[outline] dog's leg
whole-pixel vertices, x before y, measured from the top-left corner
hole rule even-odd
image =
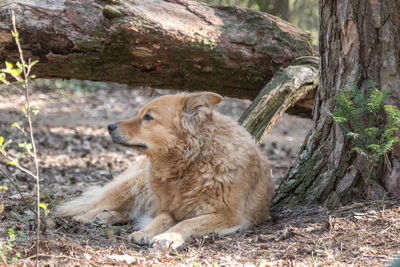
[[[161,250],[175,249],[181,245],[186,241],[196,236],[202,236],[208,233],[212,232],[216,232],[221,234],[225,234],[236,231],[241,227],[240,223],[233,220],[231,215],[223,214],[208,214],[197,217],[185,220],[177,224],[165,232],[156,236],[152,240],[153,246],[158,249]]]
[[[176,223],[175,221],[169,213],[163,212],[157,216],[152,220],[150,224],[143,229],[139,231],[137,231],[129,235],[129,241],[132,241],[141,245],[147,244],[151,244],[151,239],[155,236],[163,232],[171,227]]]

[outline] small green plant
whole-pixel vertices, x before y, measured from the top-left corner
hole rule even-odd
[[[7,266],[9,260],[13,265],[16,265],[20,257],[21,256],[19,252],[15,252],[13,251],[14,243],[16,237],[15,236],[14,229],[10,229],[7,231],[8,237],[6,243],[1,242],[0,245],[0,257],[2,262]],[[9,259],[11,256],[10,260]]]
[[[19,54],[19,61],[15,64],[5,61],[5,68],[0,69],[0,82],[13,87],[19,92],[25,96],[25,104],[21,109],[27,121],[28,126],[26,130],[16,122],[12,123],[11,127],[16,128],[30,139],[18,144],[20,151],[16,154],[8,152],[6,148],[12,143],[11,139],[7,140],[2,136],[0,136],[0,153],[8,162],[8,164],[12,165],[31,176],[36,180],[36,212],[29,204],[13,180],[4,170],[0,168],[0,172],[11,182],[23,199],[28,207],[36,216],[37,221],[36,234],[36,254],[39,255],[40,229],[40,221],[41,223],[40,211],[42,207],[46,216],[48,212],[46,203],[40,203],[40,187],[39,164],[33,130],[33,117],[39,113],[39,108],[31,103],[30,94],[30,81],[36,77],[31,74],[31,70],[38,61],[25,60],[20,43],[19,34],[16,27],[16,22],[14,12],[12,9],[12,23],[13,29],[11,32],[17,46]],[[15,239],[14,231],[9,230],[9,236],[7,248],[12,248],[12,243]],[[24,166],[21,162],[21,158],[25,158],[25,163],[28,162],[34,167]],[[11,83],[11,80],[24,89],[22,92],[18,87]],[[36,265],[38,265],[38,259],[36,256]],[[19,258],[14,256],[13,261]]]
[[[400,112],[397,106],[389,105],[385,105],[392,92],[391,90],[378,90],[375,83],[371,83],[365,94],[358,88],[339,90],[335,98],[337,105],[336,111],[332,113],[328,112],[335,122],[337,122],[345,135],[353,140],[353,146],[352,150],[365,158],[367,171],[364,177],[369,193],[371,182],[374,177],[374,171],[378,165],[387,155],[395,143],[399,141],[398,137],[393,135],[400,125]]]

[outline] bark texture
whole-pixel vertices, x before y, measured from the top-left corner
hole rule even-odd
[[[184,90],[211,90],[225,95],[252,99],[280,68],[286,66],[297,57],[315,55],[309,33],[297,28],[278,18],[261,12],[229,6],[209,6],[203,3],[186,0],[123,0],[62,0],[54,1],[32,0],[2,0],[0,4],[0,62],[6,60],[13,61],[17,60],[17,51],[10,33],[10,20],[11,8],[16,12],[17,25],[26,56],[40,61],[33,72],[39,77],[48,78],[71,78],[114,82]]]
[[[313,117],[315,125],[305,143],[297,161],[288,173],[281,185],[274,201],[277,206],[302,203],[302,201],[323,202],[329,206],[334,206],[351,201],[354,198],[366,197],[366,188],[362,175],[366,173],[366,166],[365,161],[351,150],[352,144],[342,133],[338,126],[324,110],[335,110],[335,104],[334,97],[338,90],[353,84],[365,91],[371,80],[377,82],[378,89],[385,90],[390,88],[395,90],[389,104],[400,105],[400,2],[396,0],[367,1],[361,0],[351,0],[336,1],[320,0],[320,7],[321,24],[320,33],[320,46],[321,64],[319,85]],[[398,142],[388,157],[388,161],[377,168],[379,176],[371,188],[369,198],[375,199],[384,197],[388,193],[393,196],[400,197],[400,145]]]
[[[265,87],[261,90],[259,94],[249,107],[244,112],[238,122],[250,132],[257,142],[260,142],[265,135],[273,128],[277,120],[286,112],[304,117],[311,117],[311,111],[313,107],[317,85],[319,62],[319,58],[313,57],[302,57],[292,62],[288,67],[281,69]],[[296,102],[296,108],[291,108]]]

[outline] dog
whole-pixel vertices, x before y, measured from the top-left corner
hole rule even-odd
[[[261,153],[248,132],[232,119],[213,110],[216,104],[222,101],[222,96],[209,92],[200,92],[163,96],[152,101],[144,106],[136,117],[107,125],[113,142],[143,153],[144,157],[138,160],[124,172],[102,188],[93,188],[77,198],[58,207],[57,216],[64,217],[71,216],[75,219],[84,222],[89,222],[95,219],[105,224],[128,222],[132,220],[139,222],[139,230],[129,235],[129,240],[142,245],[152,245],[160,250],[175,249],[194,237],[200,237],[208,233],[214,232],[220,235],[225,235],[269,219],[269,209],[274,191],[268,162],[265,156]],[[151,218],[150,222],[144,218]]]

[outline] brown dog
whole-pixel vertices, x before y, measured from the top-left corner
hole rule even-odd
[[[87,222],[97,218],[103,223],[125,222],[132,219],[139,220],[145,216],[153,217],[152,221],[142,229],[131,234],[128,239],[140,244],[153,244],[161,249],[176,248],[194,236],[201,236],[211,232],[226,234],[262,221],[269,217],[269,208],[274,190],[271,180],[269,166],[267,160],[258,149],[251,137],[238,123],[212,110],[223,98],[215,93],[204,92],[200,93],[170,95],[161,97],[145,105],[136,117],[109,125],[108,129],[114,142],[142,152],[146,157],[138,161],[119,176],[102,188],[91,189],[78,198],[61,205],[57,212],[58,216],[72,216],[76,219]]]

